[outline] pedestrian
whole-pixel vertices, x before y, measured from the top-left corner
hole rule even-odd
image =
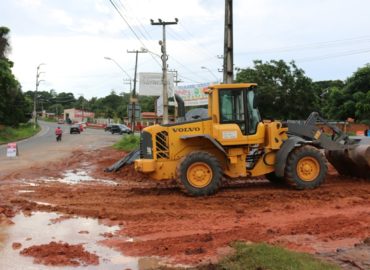
[[[57,142],[62,140],[62,133],[63,133],[62,129],[58,126],[55,130],[56,140]]]

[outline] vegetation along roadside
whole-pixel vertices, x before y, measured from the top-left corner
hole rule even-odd
[[[21,140],[32,136],[36,134],[40,131],[40,127],[38,125],[35,130],[33,123],[27,123],[23,124],[19,124],[18,127],[2,126],[0,124],[0,144],[4,144],[15,141]]]

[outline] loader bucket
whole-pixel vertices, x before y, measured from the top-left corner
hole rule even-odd
[[[348,149],[344,150],[326,151],[325,153],[328,160],[341,175],[349,176],[367,179],[370,179],[370,139],[364,138],[366,139],[361,139],[354,145]]]

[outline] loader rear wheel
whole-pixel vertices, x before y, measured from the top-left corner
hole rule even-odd
[[[177,181],[179,186],[183,191],[189,195],[194,196],[205,196],[210,195],[216,193],[221,183],[222,174],[220,165],[217,159],[212,155],[207,152],[197,151],[198,152],[193,152],[184,157],[180,162],[177,168]]]
[[[318,149],[312,146],[306,145],[295,149],[289,154],[285,170],[285,178],[289,184],[294,186],[298,189],[310,189],[315,188],[321,185],[324,181],[326,176],[327,170],[325,159]]]

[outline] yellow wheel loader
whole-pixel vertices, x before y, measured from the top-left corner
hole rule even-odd
[[[135,170],[147,174],[153,179],[160,181],[165,180],[176,180],[180,188],[186,193],[192,196],[201,196],[214,194],[219,188],[223,179],[264,176],[270,181],[275,182],[285,181],[298,189],[312,189],[322,184],[326,176],[327,170],[326,160],[321,149],[326,150],[335,167],[346,159],[351,159],[346,153],[356,153],[358,142],[349,138],[337,128],[325,122],[333,131],[334,138],[328,137],[315,125],[317,120],[324,121],[317,113],[312,113],[305,123],[283,123],[276,121],[264,122],[260,117],[255,96],[257,84],[247,83],[240,84],[223,84],[211,86],[205,90],[209,97],[208,108],[208,115],[201,118],[163,125],[155,125],[145,128],[141,135],[140,150],[132,153],[107,170],[115,170],[134,160]],[[364,143],[367,153],[362,153],[363,162],[368,162],[360,168],[365,177],[369,177],[370,146]]]

